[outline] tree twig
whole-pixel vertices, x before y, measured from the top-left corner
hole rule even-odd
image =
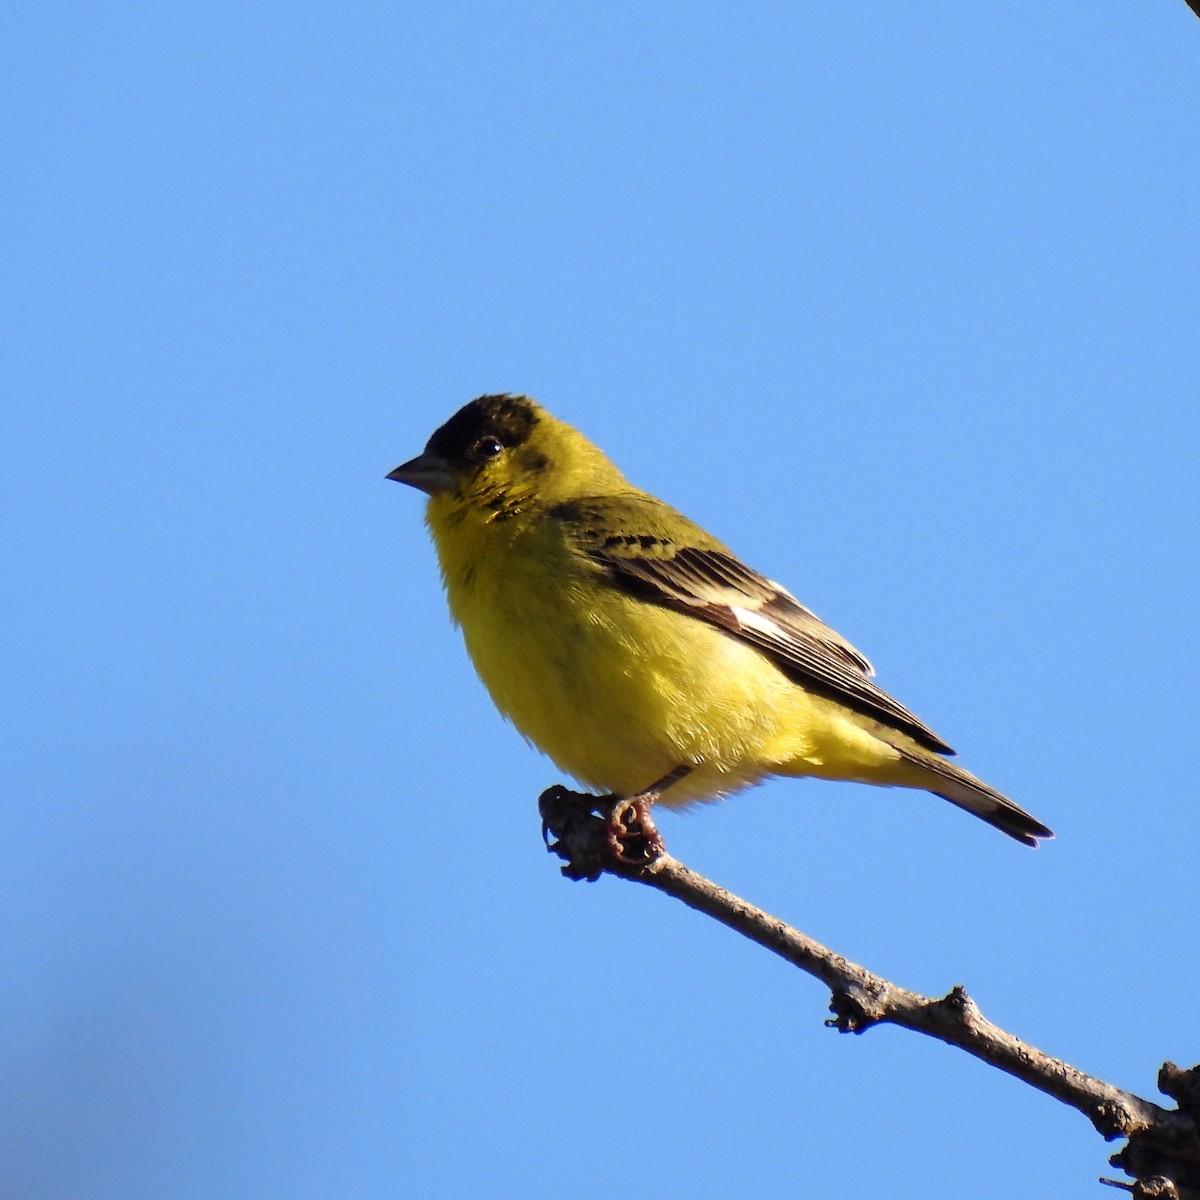
[[[842,1032],[861,1033],[879,1023],[895,1024],[957,1047],[1082,1112],[1105,1139],[1127,1138],[1128,1145],[1109,1161],[1136,1178],[1134,1184],[1106,1181],[1129,1190],[1137,1200],[1200,1200],[1200,1066],[1185,1072],[1167,1062],[1159,1073],[1159,1089],[1177,1101],[1178,1109],[1167,1109],[1089,1075],[1015,1037],[984,1017],[963,986],[955,985],[944,998],[931,998],[901,987],[847,959],[775,917],[713,883],[667,854],[646,812],[636,814],[636,823],[614,829],[612,806],[603,799],[551,787],[539,803],[549,849],[568,863],[561,869],[568,878],[595,880],[603,872],[654,888],[719,921],[820,980],[830,989],[832,1017],[825,1024]]]

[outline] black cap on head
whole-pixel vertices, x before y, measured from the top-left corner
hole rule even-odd
[[[478,397],[463,407],[431,436],[426,448],[427,452],[439,455],[450,462],[461,462],[469,457],[469,451],[484,437],[493,437],[509,450],[525,442],[539,418],[534,404],[527,397],[508,394],[495,394]]]

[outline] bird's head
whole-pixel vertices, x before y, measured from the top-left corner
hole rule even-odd
[[[628,487],[618,470],[597,447],[576,430],[553,417],[530,398],[516,394],[483,395],[464,406],[431,436],[422,454],[394,469],[386,477],[424,490],[435,504],[476,509],[486,513],[513,513],[534,503],[551,504]]]

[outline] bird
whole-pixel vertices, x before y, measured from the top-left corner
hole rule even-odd
[[[427,494],[426,513],[452,620],[460,628],[472,663],[497,707],[524,737],[582,785],[644,806],[683,807],[724,798],[771,777],[808,777],[923,790],[941,797],[1030,847],[1055,835],[1013,801],[949,759],[954,752],[944,739],[875,683],[869,659],[781,586],[745,564],[726,545],[660,499],[632,485],[597,445],[526,395],[498,392],[471,400],[433,433],[422,452],[386,475]]]

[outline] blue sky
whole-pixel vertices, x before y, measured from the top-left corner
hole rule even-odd
[[[661,822],[676,856],[897,982],[937,994],[959,982],[1005,1027],[1107,1080],[1148,1095],[1161,1060],[1197,1061],[1195,624],[1200,265],[1200,24],[1180,0],[1130,3],[853,5],[13,4],[0,19],[5,164],[0,516],[4,569],[0,877],[0,1193],[26,1198],[767,1196],[847,1189],[902,1196],[1095,1196],[1106,1150],[1082,1117],[947,1048],[892,1029],[847,1039],[822,1028],[827,995],[816,984],[665,898],[615,881],[568,885],[541,847],[534,798],[558,776],[492,710],[447,619],[416,495],[382,478],[460,404],[486,390],[527,391],[594,437],[636,482],[673,502],[798,595],[875,660],[881,682],[959,748],[963,761],[1059,831],[1058,841],[1034,854],[926,795],[780,780],[726,804]]]

